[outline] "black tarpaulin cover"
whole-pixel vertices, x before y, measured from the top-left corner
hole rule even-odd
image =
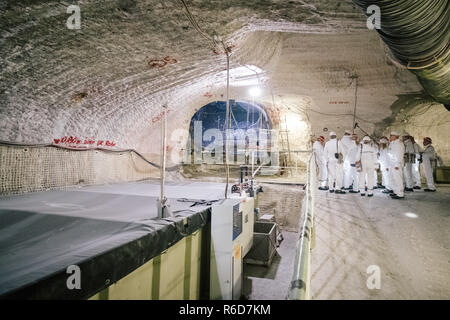
[[[159,187],[158,183],[141,182],[69,189],[62,191],[39,192],[16,196],[0,197],[0,298],[79,299],[87,298],[120,279],[162,252],[181,239],[205,225],[209,221],[210,205],[209,201],[223,198],[224,184],[192,182],[186,183],[167,183],[166,194],[175,217],[164,219],[157,219],[156,203]],[[66,272],[69,265],[78,265],[81,271],[81,290],[69,290],[66,284],[67,278],[71,275]],[[186,201],[179,201],[182,197]]]

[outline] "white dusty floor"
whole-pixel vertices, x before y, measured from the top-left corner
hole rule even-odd
[[[316,243],[312,253],[311,299],[450,299],[450,186],[438,186],[438,193],[428,193],[421,191],[406,194],[406,200],[392,200],[377,189],[373,198],[362,197],[358,194],[337,195],[318,190],[316,204]],[[373,264],[380,268],[380,289],[368,289],[366,282],[373,272],[367,273],[367,268]]]

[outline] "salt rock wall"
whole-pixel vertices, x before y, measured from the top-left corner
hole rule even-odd
[[[408,96],[400,97],[397,102],[393,105],[393,117],[386,119],[380,126],[382,127],[378,131],[380,135],[389,135],[390,130],[394,130],[402,134],[406,132],[413,136],[418,144],[423,148],[423,137],[431,137],[436,151],[442,158],[445,165],[450,165],[450,112],[444,106],[433,101],[421,95]]]

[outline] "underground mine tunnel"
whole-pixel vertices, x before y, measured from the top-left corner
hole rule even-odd
[[[336,0],[280,1],[207,0],[0,1],[0,299],[181,300],[281,300],[450,299],[450,145],[450,99],[449,0],[396,1]]]

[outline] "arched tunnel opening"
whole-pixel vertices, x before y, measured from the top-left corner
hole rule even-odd
[[[15,1],[0,1],[0,257],[0,299],[147,300],[172,300],[165,304],[151,303],[151,310],[172,318],[188,315],[214,317],[216,311],[179,300],[245,300],[247,315],[253,311],[279,318],[279,310],[251,300],[370,299],[405,300],[450,299],[448,208],[450,204],[450,49],[450,2],[446,0],[314,0],[296,1],[194,0]],[[232,315],[241,315],[243,303],[217,303]]]
[[[230,122],[227,128],[226,117],[226,101],[218,101],[212,102],[200,108],[191,118],[189,130],[190,145],[192,154],[196,153],[196,146],[200,145],[202,154],[205,152],[211,153],[213,164],[223,164],[227,143],[229,149],[230,155],[227,159],[233,164],[251,164],[253,157],[253,164],[261,164],[262,151],[259,146],[266,148],[263,150],[268,152],[268,143],[271,137],[270,132],[272,127],[271,122],[266,112],[262,106],[256,103],[231,100],[229,105],[230,115]],[[223,152],[222,156],[216,158],[216,152]],[[207,162],[203,160],[202,163]]]

